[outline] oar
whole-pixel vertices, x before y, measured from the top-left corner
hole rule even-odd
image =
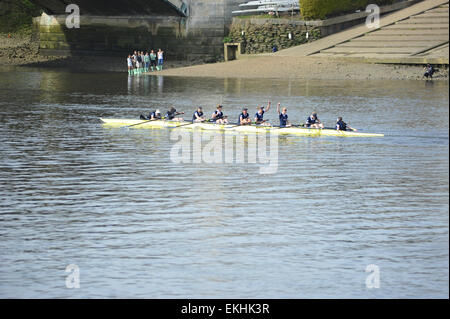
[[[175,128],[179,128],[180,127],[192,125],[196,123],[200,123],[198,122],[189,122],[189,123],[181,125],[174,127]]]
[[[270,120],[268,119],[266,120],[264,120],[259,123],[255,122],[252,122],[251,125],[258,126],[264,126],[263,123],[270,122]],[[268,127],[270,126],[265,126]]]
[[[304,126],[304,124],[294,125],[296,124],[292,124],[289,126],[282,126],[284,127],[279,126],[275,126],[273,127],[281,129],[284,128],[298,127],[303,128]]]
[[[127,128],[139,125],[153,121],[158,120],[162,120],[166,118],[164,117],[160,118],[162,119],[155,118],[157,119],[152,119],[148,120],[138,123],[126,126],[122,127],[124,128]]]

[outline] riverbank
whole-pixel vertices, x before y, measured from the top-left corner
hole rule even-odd
[[[23,65],[27,64],[52,60],[57,57],[45,57],[39,55],[39,43],[32,38],[31,32],[27,33],[8,33],[4,33],[0,34],[0,65]]]
[[[411,65],[400,65],[374,64],[358,62],[350,62],[337,59],[309,57],[282,57],[270,55],[263,55],[240,60],[172,69],[163,70],[157,74],[159,75],[193,77],[213,77],[236,78],[272,78],[295,79],[341,80],[345,79],[364,80],[369,80],[373,79],[380,80],[419,80],[423,79],[423,66]],[[442,67],[438,67],[439,71],[435,75],[435,80],[448,80],[448,68]]]
[[[194,77],[239,78],[267,78],[339,80],[343,79],[366,80],[372,79],[381,80],[423,80],[423,66],[374,64],[355,62],[350,62],[337,59],[313,57],[278,56],[267,54],[251,56],[245,59],[210,64],[192,65],[193,63],[174,61],[166,61],[163,71],[148,73],[154,75]],[[6,34],[0,34],[0,65],[6,65],[51,68],[68,68],[76,70],[122,72],[126,72],[126,63],[125,57],[73,56],[44,56],[39,54],[39,45],[37,40],[33,38],[31,34],[12,34],[10,39]],[[435,75],[435,80],[448,80],[448,68],[439,67],[439,71]]]
[[[29,33],[11,33],[11,37],[8,37],[8,34],[0,34],[0,65],[33,67],[54,68],[67,68],[76,70],[97,71],[122,72],[127,72],[126,61],[126,56],[122,57],[86,56],[51,56],[41,55],[39,51],[39,41],[32,36],[31,32]],[[192,65],[193,63],[182,61],[167,61],[165,65],[169,68],[177,68]]]

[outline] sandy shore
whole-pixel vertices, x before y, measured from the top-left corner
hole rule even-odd
[[[423,79],[423,66],[397,65],[373,64],[354,62],[349,62],[327,58],[299,57],[295,57],[263,55],[264,56],[254,56],[244,59],[218,63],[201,65],[174,69],[168,69],[158,73],[158,75],[198,77],[220,77],[243,78],[272,78],[295,79],[327,79],[331,80],[348,79],[363,80],[374,79],[381,80],[385,79],[396,80],[419,80]],[[443,67],[438,67],[439,71],[435,75],[435,80],[448,80],[448,69]]]

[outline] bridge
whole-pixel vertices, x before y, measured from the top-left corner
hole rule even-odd
[[[123,55],[135,50],[164,49],[167,58],[175,60],[212,61],[219,59],[223,54],[223,39],[228,32],[228,27],[231,22],[231,11],[245,0],[93,0],[75,0],[71,1],[57,0],[30,0],[45,9],[43,15],[34,19],[34,24],[40,36],[40,50],[42,54],[51,55]],[[77,4],[80,9],[80,28],[67,28],[66,23],[67,14],[66,6],[72,3]]]
[[[79,6],[82,14],[86,15],[109,16],[134,15],[176,15],[187,16],[186,4],[181,0],[133,0],[129,1],[125,0],[102,0],[98,1],[86,0],[66,1],[44,0],[30,0],[43,8],[44,8],[47,14],[56,15],[62,15],[66,14],[66,8],[68,4],[73,3]]]

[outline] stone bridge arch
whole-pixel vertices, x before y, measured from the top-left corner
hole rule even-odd
[[[96,55],[123,56],[134,50],[164,49],[167,59],[189,61],[213,61],[223,58],[223,39],[226,35],[232,18],[231,13],[244,0],[29,0],[44,8],[45,13],[41,16],[34,19],[34,23],[39,33],[40,39],[40,51],[47,55]],[[66,6],[72,3],[77,4],[80,9],[80,28],[67,28],[65,22],[67,17]]]

